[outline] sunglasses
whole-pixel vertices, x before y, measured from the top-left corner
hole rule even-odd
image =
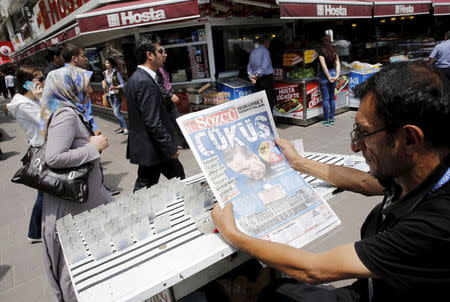
[[[45,81],[45,77],[43,76],[41,77],[32,79],[35,80],[36,80],[42,83]]]

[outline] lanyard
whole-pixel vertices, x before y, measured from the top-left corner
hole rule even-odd
[[[450,180],[450,167],[449,167],[446,172],[441,178],[433,187],[428,194],[429,195],[430,195],[444,185]]]

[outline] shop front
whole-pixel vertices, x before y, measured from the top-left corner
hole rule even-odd
[[[103,107],[101,82],[106,58],[111,57],[115,59],[125,80],[135,71],[136,64],[133,52],[136,40],[144,36],[162,42],[169,56],[165,66],[174,89],[181,101],[177,108],[183,113],[203,109],[218,103],[232,100],[237,96],[242,96],[253,91],[246,72],[249,55],[262,35],[270,35],[274,39],[270,49],[276,82],[274,87],[278,101],[273,113],[278,120],[306,126],[320,119],[322,103],[317,77],[318,67],[317,53],[323,33],[327,30],[334,34],[334,42],[341,60],[343,77],[339,81],[336,98],[338,112],[347,110],[351,101],[351,84],[368,77],[356,75],[360,70],[352,70],[350,63],[355,61],[386,64],[399,59],[420,59],[427,56],[435,44],[432,32],[435,28],[423,24],[437,24],[442,32],[446,27],[445,21],[436,21],[430,13],[430,9],[443,20],[450,5],[449,0],[432,0],[374,1],[355,0],[347,1],[334,0],[320,1],[294,0],[281,0],[276,3],[271,0],[247,1],[208,1],[184,0],[166,1],[140,0],[130,2],[104,3],[90,4],[90,9],[76,14],[72,25],[16,54],[15,58],[20,60],[30,56],[43,58],[45,48],[51,45],[72,42],[84,47],[94,74],[92,81],[94,92],[92,99],[96,108]],[[125,100],[122,104],[122,111],[127,111]],[[294,92],[289,92],[293,85],[297,85]],[[364,72],[373,70],[366,68]]]

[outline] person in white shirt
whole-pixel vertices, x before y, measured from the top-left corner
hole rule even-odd
[[[12,99],[15,93],[15,78],[13,74],[9,73],[9,74],[5,76],[5,83],[8,90],[10,94],[10,95]]]
[[[41,121],[40,114],[40,101],[45,79],[41,70],[37,68],[28,66],[20,68],[17,72],[18,92],[7,106],[8,111],[15,117],[18,123],[25,132],[30,146],[39,146],[43,144],[43,140],[40,131],[40,125]],[[33,243],[42,241],[41,236],[42,205],[43,199],[43,193],[39,191],[31,215],[28,234],[28,240]]]

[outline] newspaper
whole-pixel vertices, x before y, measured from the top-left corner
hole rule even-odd
[[[177,121],[217,200],[222,208],[227,202],[232,202],[237,225],[245,233],[255,237],[288,244],[297,247],[305,245],[340,224],[340,220],[330,207],[298,173],[292,169],[274,142],[278,135],[267,99],[266,93],[262,91],[210,108],[179,117]]]

